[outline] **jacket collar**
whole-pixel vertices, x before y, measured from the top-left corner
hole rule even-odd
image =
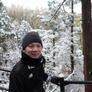
[[[43,58],[42,54],[41,57],[37,59],[32,58],[30,57],[26,54],[22,52],[22,56],[21,60],[23,63],[28,65],[31,66],[40,67],[38,66],[43,65],[41,64],[45,62],[44,56]]]

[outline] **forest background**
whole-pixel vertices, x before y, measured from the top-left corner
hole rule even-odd
[[[48,1],[48,9],[38,9],[34,10],[26,9],[20,6],[16,6],[12,5],[12,7],[5,7],[2,2],[1,0],[0,1],[0,68],[3,70],[7,70],[11,71],[12,67],[18,62],[21,57],[21,42],[23,37],[27,32],[31,31],[35,31],[39,32],[39,33],[42,38],[44,46],[43,53],[47,60],[45,70],[50,76],[54,75],[65,78],[65,80],[84,80],[84,74],[83,65],[84,67],[83,58],[83,48],[82,44],[83,40],[82,37],[82,33],[81,20],[82,22],[81,16],[81,12],[80,14],[74,11],[74,6],[80,3],[80,0],[65,0],[61,2],[59,2],[55,0]],[[0,74],[0,79],[1,83],[0,86],[4,87],[8,89],[9,83],[9,72],[1,71]],[[84,86],[76,85],[70,85],[66,86],[66,92],[84,92]],[[60,91],[59,87],[53,84],[49,83],[47,84],[45,83],[46,92],[60,92]]]

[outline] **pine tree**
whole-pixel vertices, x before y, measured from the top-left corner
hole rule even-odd
[[[49,59],[50,57],[49,61],[53,62],[53,60],[56,64],[55,68],[50,66],[50,70],[55,71],[56,75],[60,75],[58,74],[63,73],[68,80],[68,78],[72,80],[74,79],[75,80],[80,80],[84,79],[83,74],[83,57],[81,48],[80,43],[80,35],[81,31],[79,27],[80,26],[76,26],[75,21],[74,19],[74,23],[70,22],[72,21],[72,17],[76,17],[78,15],[74,12],[75,13],[71,13],[69,10],[71,9],[71,0],[66,1],[63,7],[62,2],[60,3],[55,0],[51,0],[53,1],[49,2],[49,12],[47,18],[46,23],[48,23],[48,25],[52,25],[50,27],[52,30],[52,34],[51,32],[50,34],[51,30],[48,35],[47,35],[50,40],[53,39],[54,41],[50,42],[54,45],[50,46],[47,46],[50,48],[47,48]],[[71,74],[71,78],[70,76],[68,77],[68,76],[70,73],[71,64],[70,63],[70,56],[71,54],[74,58],[74,64],[75,64],[74,66],[73,73]],[[83,86],[79,87],[78,88],[76,91],[77,86],[72,89],[71,86],[70,86],[66,92],[67,92],[74,90],[76,92],[79,90],[81,91],[79,92],[81,92],[83,89],[84,91]],[[71,53],[71,48],[70,50],[71,45],[74,46],[74,53]],[[71,28],[72,24],[74,27],[74,31],[71,35]],[[55,87],[51,87],[53,88],[50,90],[54,90],[55,88],[55,92],[58,92],[56,87],[56,90]],[[54,52],[55,53],[54,56],[55,54],[54,59],[52,53]],[[75,0],[74,4],[77,3],[77,0]],[[75,40],[73,41],[75,42],[71,42],[71,39]],[[68,11],[65,9],[67,6],[68,10]],[[62,6],[59,10],[60,5],[62,5]],[[71,37],[72,34],[75,36]],[[62,67],[61,69],[59,68]],[[55,70],[56,68],[56,72]]]
[[[10,58],[9,59],[10,54],[8,53],[10,53],[10,49],[13,48],[14,48],[14,46],[12,42],[13,42],[12,39],[14,39],[14,35],[15,36],[13,32],[11,31],[12,29],[11,20],[9,16],[7,14],[6,8],[4,7],[2,2],[1,1],[1,0],[0,1],[0,68],[6,68],[7,69],[9,64]],[[8,84],[8,77],[6,77],[10,75],[9,74],[3,71],[0,71],[0,77],[1,75],[0,79],[1,83]]]
[[[7,45],[8,42],[7,42],[9,37],[10,39],[15,35],[11,32],[12,26],[11,25],[9,15],[8,17],[7,12],[1,1],[1,0],[0,1],[0,46],[1,52],[0,53],[1,57],[0,55],[1,60],[0,63],[2,66],[2,61],[4,60],[6,62],[8,61],[3,59],[5,59],[3,56],[4,56],[4,52],[7,52],[8,47],[8,43]],[[3,61],[3,63],[4,63],[4,62]]]

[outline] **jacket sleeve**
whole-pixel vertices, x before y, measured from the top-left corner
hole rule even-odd
[[[10,77],[9,81],[10,79],[9,86],[9,92],[24,92],[23,89],[23,84],[20,77],[18,76],[20,75],[16,75],[13,71],[12,73],[11,71]]]
[[[48,74],[46,73],[44,73],[44,79],[43,77],[44,81],[47,81],[48,77]]]

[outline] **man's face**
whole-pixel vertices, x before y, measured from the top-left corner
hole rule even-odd
[[[24,53],[33,58],[39,58],[41,56],[43,47],[42,46],[40,43],[34,42],[30,44],[24,49],[26,50],[23,50]]]

